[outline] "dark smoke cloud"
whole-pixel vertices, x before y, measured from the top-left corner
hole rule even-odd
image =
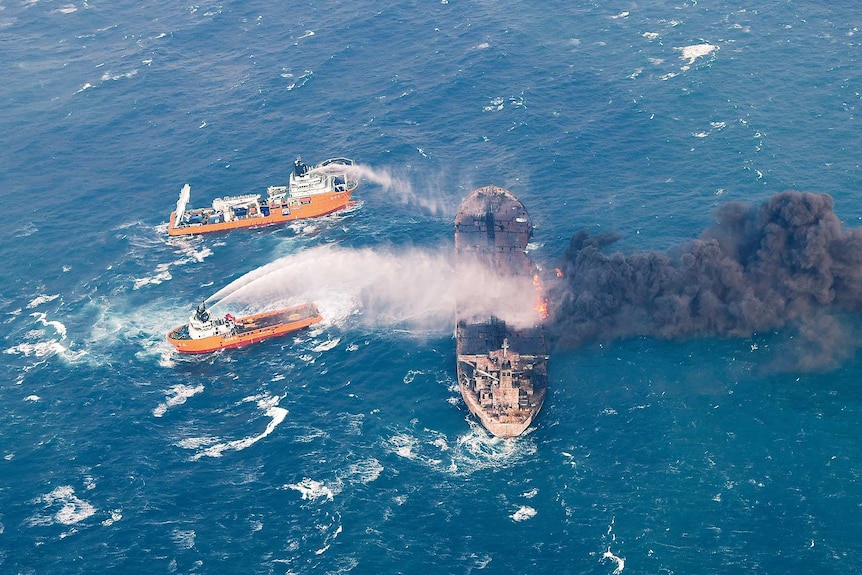
[[[836,318],[843,312],[862,309],[862,229],[844,229],[834,213],[831,196],[789,191],[775,195],[759,206],[729,203],[716,210],[717,223],[704,231],[699,238],[668,253],[645,252],[630,254],[605,252],[619,237],[611,234],[593,235],[581,231],[572,238],[561,263],[562,279],[549,290],[551,317],[547,330],[558,345],[573,346],[591,339],[606,340],[636,336],[679,338],[702,336],[745,337],[790,325],[799,339],[797,367],[830,367],[849,353],[846,330]]]

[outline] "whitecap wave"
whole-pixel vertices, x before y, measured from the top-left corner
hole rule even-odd
[[[328,351],[334,349],[340,342],[340,338],[333,338],[319,344],[311,348],[311,351],[320,353],[321,352]]]
[[[316,501],[320,499],[327,501],[333,501],[334,497],[340,490],[340,486],[331,487],[321,482],[309,478],[305,478],[301,481],[294,484],[288,484],[285,487],[299,492],[303,500]]]
[[[624,569],[625,565],[625,559],[617,556],[609,549],[603,553],[601,561],[609,560],[615,563],[616,567],[614,568],[613,575],[618,575],[622,573]]]
[[[518,522],[524,521],[529,519],[535,516],[537,512],[534,508],[527,506],[522,506],[509,516],[513,521]]]
[[[492,436],[479,423],[468,418],[469,431],[456,437],[453,443],[444,434],[430,429],[422,430],[426,436],[420,439],[413,435],[403,432],[394,435],[387,440],[389,450],[403,458],[417,461],[440,471],[444,471],[456,476],[465,476],[480,470],[492,468],[504,468],[535,453],[536,449],[535,443],[525,436],[514,439],[504,439]]]
[[[389,438],[389,444],[397,455],[407,459],[416,459],[416,455],[413,451],[417,443],[416,438],[406,434],[400,434]]]
[[[180,549],[187,550],[194,548],[196,537],[196,532],[193,530],[185,530],[177,528],[172,532],[172,540]]]
[[[376,458],[370,458],[353,464],[348,467],[348,473],[350,478],[361,484],[367,484],[377,480],[384,468]]]
[[[706,43],[680,47],[674,47],[674,50],[682,52],[681,53],[680,59],[686,60],[686,64],[681,69],[685,71],[689,69],[697,59],[709,55],[720,48],[716,45]]]
[[[101,522],[103,526],[110,526],[123,518],[121,509],[116,509],[111,511],[110,516]]]
[[[162,417],[169,408],[184,404],[189,398],[204,391],[204,386],[201,384],[194,386],[178,384],[167,390],[166,400],[158,405],[153,411],[154,417]]]
[[[26,307],[29,309],[34,308],[44,303],[47,303],[55,300],[60,297],[59,294],[55,294],[51,295],[44,294],[36,297],[28,303]]]
[[[53,333],[40,329],[31,330],[24,337],[29,340],[4,350],[5,354],[19,355],[41,359],[57,355],[72,363],[87,355],[87,350],[73,351],[61,342],[67,339],[67,328],[62,322],[55,320],[48,320],[46,314],[42,312],[35,312],[30,315],[36,318],[36,322],[40,323],[43,327],[50,329]]]
[[[278,407],[279,397],[265,395],[244,398],[242,402],[256,402],[258,408],[262,410],[266,416],[271,418],[264,431],[259,434],[235,440],[226,441],[212,440],[212,438],[192,438],[178,442],[180,447],[187,447],[191,445],[203,445],[205,439],[209,445],[191,457],[192,460],[197,460],[203,457],[221,457],[225,451],[240,451],[245,449],[271,434],[284,420],[288,412],[285,408]]]
[[[36,499],[34,503],[43,505],[47,513],[34,515],[29,521],[31,526],[44,526],[59,523],[65,525],[74,525],[86,519],[95,514],[96,510],[91,504],[77,497],[72,486],[64,485],[56,488],[49,493]]]

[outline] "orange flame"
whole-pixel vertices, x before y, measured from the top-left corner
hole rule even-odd
[[[536,310],[539,314],[542,320],[548,319],[549,316],[547,300],[541,297],[537,298]]]
[[[538,294],[536,298],[536,304],[535,309],[539,314],[541,319],[544,320],[549,317],[547,300],[542,295],[542,283],[538,274],[534,274],[533,279],[533,284]]]

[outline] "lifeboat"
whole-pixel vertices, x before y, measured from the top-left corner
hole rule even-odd
[[[166,338],[180,353],[205,353],[247,345],[300,330],[321,321],[322,317],[315,303],[306,303],[288,308],[237,318],[229,314],[216,319],[202,302],[190,318],[189,322],[170,331]]]
[[[211,207],[187,209],[191,191],[188,183],[182,188],[175,210],[169,217],[168,234],[172,236],[199,234],[275,225],[301,219],[318,217],[342,210],[352,205],[351,195],[358,186],[358,180],[352,176],[354,161],[346,158],[333,158],[311,167],[297,158],[287,186],[269,186],[266,199],[259,194],[250,194],[218,198],[213,201]]]

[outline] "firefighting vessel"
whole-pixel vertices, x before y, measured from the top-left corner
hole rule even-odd
[[[535,309],[528,310],[527,321],[516,327],[496,315],[507,316],[511,310],[502,310],[477,318],[464,312],[471,304],[461,298],[457,301],[456,321],[457,374],[460,391],[467,407],[493,435],[506,438],[518,436],[526,430],[542,407],[548,387],[547,352],[542,323],[546,308],[540,287],[538,269],[525,253],[532,231],[532,223],[522,203],[507,190],[492,185],[474,190],[460,205],[455,221],[455,273],[475,273],[477,264],[502,277],[532,278],[537,290]]]
[[[201,303],[192,315],[188,323],[172,330],[168,334],[167,339],[180,353],[204,353],[247,345],[293,332],[321,321],[322,317],[314,303],[306,303],[288,308],[237,318],[230,314],[217,318],[207,309],[205,303]]]
[[[218,198],[213,201],[211,207],[187,209],[190,196],[190,185],[186,184],[182,189],[174,212],[170,215],[168,233],[172,236],[206,233],[273,225],[300,219],[317,217],[339,211],[351,205],[351,195],[358,185],[358,180],[350,174],[354,161],[346,158],[335,158],[324,161],[312,168],[297,158],[287,186],[270,186],[267,190],[267,197],[262,199],[260,194],[251,194]]]

